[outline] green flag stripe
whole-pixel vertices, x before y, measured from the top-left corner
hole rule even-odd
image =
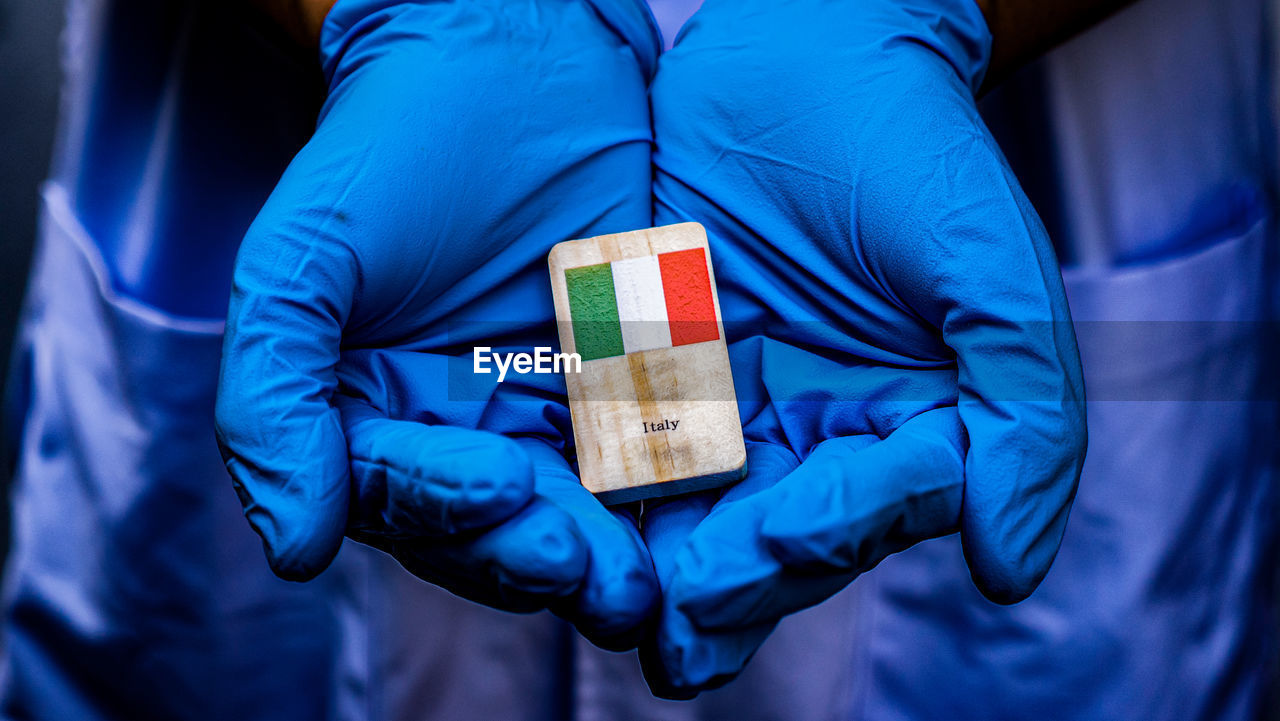
[[[613,278],[609,263],[602,264],[565,269],[565,275],[576,351],[585,361],[625,354]]]

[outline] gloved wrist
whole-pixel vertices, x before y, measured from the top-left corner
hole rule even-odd
[[[900,39],[918,43],[933,50],[947,61],[975,95],[981,87],[992,57],[992,35],[984,14],[975,0],[890,0],[872,15],[883,19]],[[901,19],[909,19],[909,23],[894,22]]]
[[[329,12],[320,31],[319,54],[324,75],[330,88],[342,80],[341,61],[347,49],[354,40],[408,9],[426,4],[423,0],[338,0]],[[585,2],[591,6],[604,24],[632,50],[647,81],[652,78],[662,46],[661,36],[657,24],[644,0],[558,0]]]
[[[338,0],[328,13],[321,28],[319,40],[319,57],[327,85],[331,89],[341,81],[344,75],[339,73],[341,62],[352,41],[358,37],[385,23],[406,9],[419,3],[398,0]]]
[[[587,0],[608,27],[631,48],[644,74],[646,82],[651,81],[656,70],[658,58],[663,48],[661,34],[656,21],[647,3],[643,0]]]

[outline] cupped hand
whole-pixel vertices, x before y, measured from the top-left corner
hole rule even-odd
[[[651,91],[656,145],[655,223],[700,221],[709,233],[748,447],[749,477],[727,492],[676,501],[648,510],[641,523],[663,590],[660,625],[642,655],[651,688],[660,695],[685,698],[734,678],[781,617],[824,600],[890,554],[923,540],[958,531],[974,582],[989,599],[1006,604],[1027,597],[1045,575],[1059,546],[1086,446],[1081,368],[1058,267],[1047,234],[974,107],[991,44],[983,18],[973,0],[868,0],[861,2],[707,0],[661,63]]]
[[[645,85],[656,47],[652,34],[623,39],[591,6],[578,0],[419,2],[340,0],[324,22],[320,50],[329,90],[314,136],[294,160],[249,231],[238,256],[217,401],[218,440],[249,522],[262,537],[270,566],[282,577],[304,581],[327,567],[346,535],[387,551],[415,574],[468,598],[509,610],[555,609],[603,645],[627,645],[656,602],[656,580],[634,524],[602,508],[577,482],[563,454],[569,423],[560,379],[498,385],[496,376],[456,376],[449,370],[477,346],[528,350],[555,338],[545,255],[557,240],[648,226],[650,219],[650,126]]]

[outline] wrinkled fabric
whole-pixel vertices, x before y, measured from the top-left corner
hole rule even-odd
[[[1140,3],[1054,53],[994,99],[988,114],[1021,177],[1057,180],[1026,185],[1058,245],[1085,369],[1091,444],[1063,546],[1045,583],[1026,604],[994,610],[970,591],[949,541],[924,545],[881,573],[873,613],[884,631],[868,641],[874,660],[864,708],[866,717],[1036,718],[1250,719],[1265,717],[1269,667],[1275,662],[1277,635],[1274,588],[1278,452],[1276,315],[1270,300],[1278,286],[1273,94],[1269,15],[1260,1]],[[1037,141],[1033,114],[1046,120],[1052,142]],[[917,665],[920,646],[931,649],[927,671]]]
[[[244,532],[242,515],[229,500],[209,428],[225,292],[236,235],[308,129],[307,72],[242,15],[160,2],[129,6],[73,2],[67,41],[68,73],[55,179],[45,188],[40,243],[27,300],[22,338],[28,391],[19,468],[13,491],[14,535],[5,578],[4,655],[0,716],[7,718],[145,719],[253,717],[268,709],[275,718],[324,718],[334,699],[328,692],[284,703],[276,684],[334,688],[339,631],[332,620],[329,579],[310,587],[290,586],[273,577],[261,562],[260,544]],[[230,41],[246,52],[216,67],[208,59]],[[229,111],[246,92],[263,98],[256,112]]]
[[[24,430],[20,473],[14,492],[14,540],[6,577],[5,653],[0,712],[6,718],[155,719],[191,717],[192,707],[211,718],[239,717],[255,708],[281,708],[276,684],[333,684],[337,632],[330,620],[327,595],[335,589],[329,579],[308,587],[290,586],[272,576],[259,559],[259,543],[244,532],[242,515],[225,494],[209,492],[225,484],[208,430],[214,379],[189,375],[192,368],[217,364],[219,336],[201,329],[160,327],[107,293],[60,185],[46,189],[42,240],[28,302],[25,341],[33,362],[31,407]],[[326,694],[300,701],[290,712],[294,718],[321,718],[330,701]],[[293,659],[279,667],[271,658]]]

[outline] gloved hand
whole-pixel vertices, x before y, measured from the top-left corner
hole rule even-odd
[[[656,579],[634,523],[611,514],[577,483],[562,453],[570,425],[560,377],[459,376],[449,371],[455,360],[468,367],[474,345],[528,351],[555,338],[545,255],[560,240],[650,225],[650,128],[645,85],[659,45],[642,7],[623,0],[597,10],[582,0],[470,0],[463,2],[339,0],[322,27],[321,55],[329,90],[314,137],[296,157],[245,238],[237,260],[217,405],[218,439],[248,520],[262,537],[271,567],[284,578],[304,581],[326,568],[346,535],[390,552],[415,574],[473,600],[521,612],[551,606],[602,645],[623,645],[656,603]]]
[[[1081,369],[1058,267],[1047,234],[974,107],[991,40],[974,0],[789,0],[707,0],[662,61],[651,91],[656,147],[656,225],[697,219],[708,229],[748,447],[749,478],[725,493],[674,502],[647,511],[641,523],[663,588],[662,622],[641,658],[654,693],[683,698],[733,678],[782,616],[820,602],[889,555],[922,540],[959,531],[974,583],[990,600],[1011,604],[1029,595],[1046,573],[1059,546],[1086,446]]]

